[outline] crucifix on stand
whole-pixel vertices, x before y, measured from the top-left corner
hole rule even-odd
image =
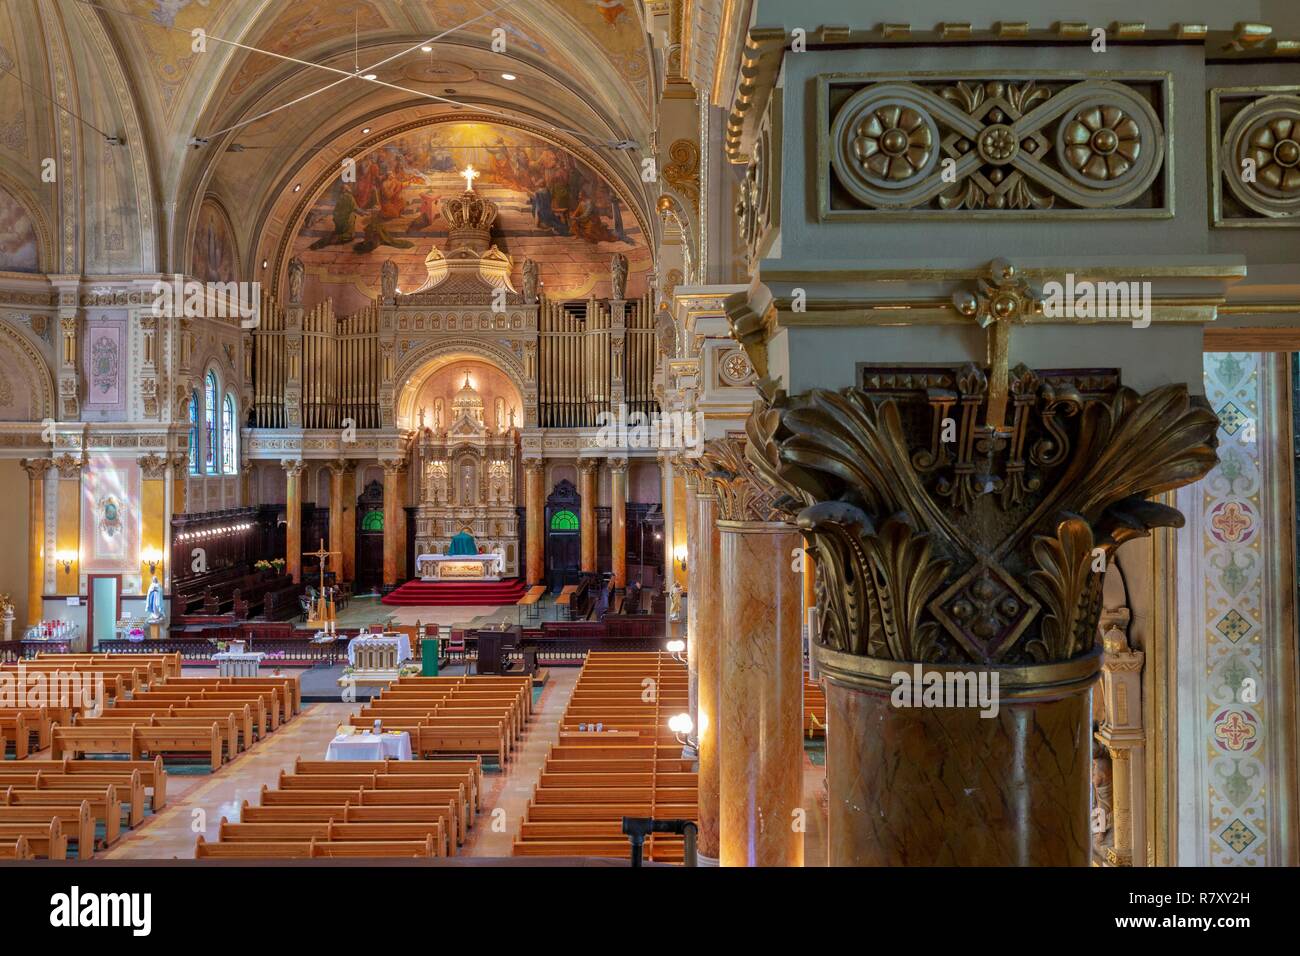
[[[474,168],[470,163],[459,175],[465,179],[467,192],[473,192],[473,181],[482,174]]]
[[[328,630],[332,630],[336,619],[336,611],[332,597],[327,598],[325,584],[326,563],[330,556],[341,554],[337,551],[327,551],[324,546],[324,541],[321,537],[318,551],[305,553],[304,556],[316,557],[319,562],[320,585],[317,597],[309,609],[308,624],[323,626]]]

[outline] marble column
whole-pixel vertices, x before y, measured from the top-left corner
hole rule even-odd
[[[1078,744],[1088,740],[1091,726],[1089,692],[1098,671],[1097,653],[1060,664],[979,668],[907,663],[854,656],[819,645],[815,649],[825,684],[827,719],[828,862],[834,866],[983,866],[1088,865],[1089,749]],[[996,712],[974,706],[895,706],[893,694],[900,671],[912,686],[943,686],[973,677],[992,689],[992,674],[997,673]]]
[[[802,584],[792,566],[791,553],[801,545],[799,533],[783,521],[719,520],[722,616],[726,631],[721,653],[720,752],[720,863],[724,866],[799,866],[803,865],[801,708],[803,671],[800,632]]]
[[[345,460],[340,464],[339,474],[340,496],[342,503],[341,528],[341,555],[339,559],[340,581],[355,581],[356,507],[356,461]]]
[[[722,600],[719,567],[719,532],[715,521],[716,501],[711,492],[698,493],[695,507],[697,532],[689,557],[690,599],[688,614],[691,624],[689,636],[697,671],[697,697],[695,718],[699,748],[698,798],[699,819],[698,854],[715,862],[719,855],[719,705],[721,697],[721,640],[720,617]]]
[[[698,712],[698,662],[695,651],[696,612],[693,599],[695,592],[693,575],[690,570],[691,555],[694,550],[697,533],[696,523],[698,512],[696,503],[698,483],[698,470],[688,465],[684,467],[680,465],[685,493],[683,504],[685,519],[686,578],[686,619],[683,634],[686,639],[686,654],[688,673],[688,709],[694,720]]]
[[[611,482],[611,553],[613,582],[616,589],[623,590],[627,585],[626,517],[628,460],[624,458],[610,458],[609,463]]]
[[[581,498],[580,537],[580,570],[584,573],[594,573],[597,569],[597,527],[596,508],[598,503],[600,458],[583,458],[578,461],[579,473],[579,493]]]
[[[328,464],[330,479],[329,531],[328,550],[340,552],[333,557],[327,567],[336,571],[336,581],[342,582],[344,578],[342,571],[342,558],[344,531],[343,471],[346,463],[341,460]]]
[[[24,459],[21,463],[29,478],[28,594],[27,601],[27,621],[29,626],[39,624],[43,614],[43,596],[45,581],[45,478],[53,463],[48,459]]]
[[[545,532],[545,464],[543,459],[525,459],[525,487],[526,583],[531,586],[543,583],[545,572],[544,562]]]
[[[301,521],[302,507],[301,484],[305,465],[303,461],[285,459],[281,463],[287,475],[286,496],[286,572],[296,584],[301,581],[302,543],[302,530]]]
[[[400,517],[402,501],[402,476],[405,462],[401,459],[381,459],[380,463],[384,469],[384,532],[383,555],[383,588],[390,590],[398,585],[399,563],[399,554],[405,543],[400,537]]]

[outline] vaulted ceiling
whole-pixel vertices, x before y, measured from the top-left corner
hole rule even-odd
[[[0,185],[32,205],[48,235],[47,271],[107,273],[185,270],[198,211],[205,196],[217,197],[230,217],[246,272],[260,252],[264,231],[279,229],[286,192],[307,171],[401,125],[453,112],[477,120],[500,119],[537,132],[572,150],[633,196],[641,218],[652,222],[649,196],[638,175],[640,157],[650,153],[654,114],[655,68],[639,0],[13,0],[0,13],[0,138]],[[42,181],[40,160],[58,156],[62,175],[53,183]],[[611,143],[634,141],[638,149],[616,150]],[[112,146],[102,133],[125,141]]]

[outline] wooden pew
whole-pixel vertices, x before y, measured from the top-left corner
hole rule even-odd
[[[168,729],[206,729],[214,724],[218,727],[226,752],[231,760],[238,755],[240,740],[233,714],[228,714],[223,718],[192,716],[184,712],[174,716],[160,716],[135,713],[119,716],[114,715],[115,708],[107,712],[112,716],[88,719],[78,723],[77,728],[89,730],[103,728],[116,729],[134,727]]]
[[[423,841],[371,842],[324,842],[313,840],[307,843],[284,842],[272,843],[238,842],[226,843],[207,843],[201,835],[196,839],[196,859],[328,858],[333,857],[374,858],[437,857],[438,844],[432,836]]]
[[[440,823],[447,838],[447,855],[455,855],[457,844],[464,839],[458,828],[458,816],[454,804],[407,806],[354,806],[346,802],[341,805],[285,806],[252,807],[245,800],[241,808],[240,821],[244,823],[317,823],[329,821],[366,824],[383,823]]]
[[[54,729],[51,751],[52,758],[57,759],[65,754],[74,757],[82,753],[111,754],[126,754],[132,759],[140,759],[145,752],[155,754],[185,752],[205,752],[209,754],[211,768],[214,772],[220,768],[222,760],[222,738],[218,724],[214,722],[204,728],[143,728],[139,727],[88,729],[58,727]]]
[[[405,761],[388,759],[379,761],[334,761],[306,760],[300,757],[295,760],[293,771],[295,775],[376,773],[395,774],[461,774],[468,788],[474,813],[481,809],[482,778],[482,763],[480,758]]]
[[[98,790],[111,785],[127,812],[127,823],[131,828],[139,825],[144,819],[145,790],[140,772],[134,769],[117,774],[107,767],[105,773],[92,775],[83,773],[75,774],[54,773],[41,770],[28,771],[24,769],[10,771],[0,766],[0,788],[11,788],[17,792],[39,791],[52,793],[71,790]]]
[[[62,824],[59,818],[51,817],[47,823],[35,822],[0,823],[0,841],[12,840],[21,837],[26,838],[34,858],[46,859],[56,861],[67,861],[68,839],[63,833]]]
[[[29,743],[28,752],[31,753],[30,736],[34,734],[36,738],[36,749],[48,748],[50,741],[50,729],[56,718],[49,707],[8,708],[0,709],[0,727],[8,726],[8,718],[15,718],[20,716],[24,719],[29,732]],[[60,723],[71,723],[70,710],[69,716]],[[63,713],[64,709],[59,708],[57,713]]]
[[[252,728],[260,738],[278,726],[278,705],[273,711],[268,709],[266,696],[261,694],[240,695],[211,692],[204,689],[196,689],[190,692],[152,691],[137,696],[126,704],[144,707],[156,707],[173,706],[178,708],[191,707],[228,707],[237,709],[245,705],[250,706],[254,723]]]
[[[52,821],[57,821],[66,838],[77,841],[77,858],[88,859],[93,857],[95,846],[95,819],[88,801],[83,800],[58,806],[12,806],[0,804],[0,826],[13,824],[32,825],[45,825]]]
[[[218,837],[221,842],[260,842],[265,843],[288,842],[359,842],[378,843],[408,841],[423,841],[431,837],[435,841],[437,857],[449,854],[448,836],[440,822],[345,823],[331,819],[325,822],[229,822],[223,817],[219,825]]]
[[[92,777],[108,774],[127,775],[132,771],[138,772],[143,786],[150,797],[150,807],[155,813],[166,805],[167,774],[160,756],[142,760],[116,759],[112,760],[90,759],[78,760],[68,756],[57,759],[27,759],[20,769],[27,771],[37,770],[74,777],[81,775]]]
[[[25,836],[20,835],[15,838],[0,841],[0,859],[31,860],[34,856]]]
[[[141,716],[201,718],[224,725],[229,718],[234,720],[241,749],[247,749],[253,745],[255,738],[252,708],[246,704],[233,706],[225,705],[206,707],[197,704],[193,706],[173,704],[161,705],[144,700],[120,702],[104,713],[106,717],[115,718]]]
[[[8,786],[3,792],[3,810],[27,809],[45,813],[48,817],[57,816],[63,817],[70,808],[86,805],[93,821],[104,825],[106,845],[114,843],[120,835],[122,814],[122,806],[115,786],[109,785],[103,788],[94,788],[74,790],[41,791],[19,790]],[[0,822],[10,822],[4,815],[0,814]],[[30,815],[26,820],[34,819]]]
[[[478,728],[453,729],[445,727],[417,726],[412,730],[412,748],[420,757],[450,754],[463,754],[496,755],[498,766],[504,768],[507,762],[507,743],[502,732]]]
[[[0,753],[1,759],[7,751],[8,741],[12,740],[14,744],[14,752],[16,760],[24,760],[29,754],[30,737],[26,717],[20,713],[9,716],[0,716],[0,731],[3,735],[6,749]]]
[[[286,722],[301,711],[301,694],[300,683],[296,677],[183,677],[170,679],[155,689],[174,692],[183,692],[195,688],[215,691],[234,692],[255,692],[265,688],[273,688],[279,692],[280,722]]]

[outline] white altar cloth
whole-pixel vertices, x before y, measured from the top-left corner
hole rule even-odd
[[[338,735],[329,744],[326,756],[326,761],[396,759],[401,760],[412,760],[413,756],[409,732],[385,732],[378,735],[367,732],[353,735]]]
[[[421,579],[427,581],[498,581],[504,570],[502,555],[494,553],[485,553],[474,555],[461,555],[429,554],[420,554],[416,559],[416,571]]]
[[[350,665],[355,666],[357,648],[364,646],[381,646],[387,644],[397,646],[397,664],[412,658],[410,639],[406,634],[401,632],[393,634],[361,636],[354,638],[349,642],[347,652]]]

